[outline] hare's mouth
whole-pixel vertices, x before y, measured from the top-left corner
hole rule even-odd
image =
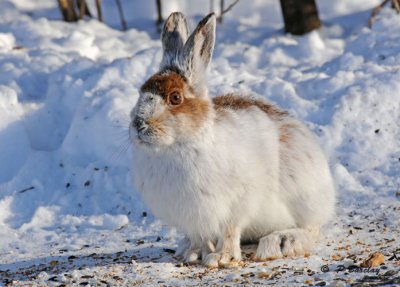
[[[150,127],[145,129],[138,129],[137,132],[136,140],[140,145],[149,146],[156,144],[156,138],[155,134]]]
[[[140,143],[145,143],[150,144],[152,141],[151,137],[152,138],[150,133],[146,131],[147,132],[143,132],[139,131],[137,133],[137,138]]]
[[[153,146],[153,144],[147,141],[146,141],[139,139],[138,138],[137,142],[139,146],[149,147]]]
[[[162,129],[157,126],[148,125],[146,128],[136,127],[131,127],[131,140],[138,146],[155,148],[163,146],[169,146],[173,141],[172,137]]]

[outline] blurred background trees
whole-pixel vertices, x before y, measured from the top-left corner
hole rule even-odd
[[[297,35],[302,35],[317,29],[321,26],[316,0],[280,0],[280,4],[284,25],[285,32]],[[92,18],[96,18],[103,23],[103,13],[102,0],[57,0],[60,11],[64,21],[71,22],[75,22],[84,19],[85,17]],[[217,8],[218,12],[217,14],[219,23],[223,21],[223,15],[233,8],[240,0],[197,0],[195,1],[203,1],[205,5],[209,5],[211,13]],[[400,0],[385,0],[373,10],[368,24],[371,28],[376,16],[384,6],[390,3],[395,10],[400,14]],[[156,17],[155,22],[160,31],[160,29],[164,20],[163,15],[164,10],[163,7],[169,0],[149,0],[154,1],[155,13]],[[124,8],[120,0],[114,0],[114,4],[117,9],[119,16],[121,29],[125,31],[128,27],[124,12],[130,14]],[[190,6],[190,2],[195,0],[187,0],[187,6]],[[89,9],[96,10],[95,14]],[[107,3],[109,8],[111,3]],[[112,0],[107,1],[112,2]]]
[[[83,19],[84,16],[92,17],[92,16],[87,5],[86,0],[58,0],[59,7],[64,20],[64,21],[71,22],[75,22],[79,20]],[[99,7],[101,6],[100,1],[102,0],[97,0],[96,3],[97,3]],[[101,19],[99,16],[99,20],[102,21]],[[100,7],[99,10],[97,11],[101,11]]]
[[[64,21],[69,22],[75,22],[81,20],[86,16],[90,18],[93,17],[86,0],[57,0]],[[220,13],[217,19],[221,23],[223,19],[223,15],[235,6],[240,0],[235,0],[227,6],[225,6],[225,0],[219,0]],[[127,30],[127,25],[124,14],[124,10],[120,0],[115,0],[115,5],[117,6],[121,21],[121,25],[123,30]],[[157,13],[157,17],[156,24],[161,26],[164,20],[162,13],[162,0],[155,0],[156,7]],[[96,7],[97,13],[97,19],[102,22],[103,22],[102,4],[101,0],[95,0]],[[210,12],[213,12],[214,0],[210,0]]]
[[[318,12],[315,0],[280,0],[285,26],[285,31],[292,34],[298,35],[302,35],[320,27],[321,23],[319,19]],[[82,19],[86,16],[91,18],[92,14],[85,0],[58,0],[59,7],[64,20],[68,22],[75,22]],[[226,6],[225,0],[216,0],[219,1],[220,13],[217,20],[221,23],[223,19],[223,15],[231,9],[240,0],[234,0],[227,8]],[[120,0],[115,0],[120,16],[122,29],[126,30],[127,26],[122,5]],[[163,22],[162,10],[162,4],[163,0],[155,0],[156,2],[157,15],[156,24],[160,26]],[[96,0],[97,17],[99,21],[103,21],[101,2],[101,0]],[[214,0],[210,0],[210,11],[214,6]]]
[[[285,26],[285,31],[295,35],[302,35],[320,27],[321,23],[318,15],[318,11],[315,0],[280,0],[281,8]],[[86,0],[58,0],[59,7],[64,20],[68,22],[75,22],[82,19],[86,16],[92,18],[92,13],[89,9]],[[219,1],[219,12],[218,20],[221,24],[224,14],[234,7],[234,6],[239,0],[232,1],[227,7],[225,0],[209,0],[210,10],[212,10],[215,5],[215,1]],[[127,30],[127,24],[124,15],[124,10],[120,1],[121,0],[115,0],[115,5],[117,6],[121,21],[121,26],[123,30]],[[163,22],[162,7],[164,0],[155,0],[157,15],[156,24],[160,26]],[[101,0],[95,0],[98,21],[103,21]]]

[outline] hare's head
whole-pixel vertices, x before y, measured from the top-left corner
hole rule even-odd
[[[183,14],[177,12],[171,14],[164,25],[162,36],[163,56],[159,71],[148,79],[140,89],[140,97],[131,114],[131,135],[136,142],[148,146],[167,146],[190,139],[205,123],[209,115],[211,107],[205,82],[206,70],[212,55],[215,39],[215,30],[216,22],[215,15],[211,14],[201,20],[194,32],[189,37],[186,20]]]

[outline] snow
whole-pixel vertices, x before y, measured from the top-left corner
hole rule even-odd
[[[358,264],[372,252],[379,251],[385,255],[386,264],[379,269],[379,275],[400,269],[400,251],[398,247],[400,219],[400,197],[395,194],[400,191],[400,128],[400,106],[397,95],[400,91],[400,17],[389,8],[383,8],[371,30],[366,25],[371,9],[381,1],[318,1],[322,20],[326,25],[318,31],[299,37],[283,34],[279,1],[242,1],[227,14],[217,32],[217,43],[208,79],[211,96],[233,91],[259,95],[277,104],[305,122],[316,134],[329,159],[338,191],[337,217],[326,227],[322,237],[309,258],[279,259],[261,264],[245,260],[242,265],[227,269],[209,270],[200,266],[181,265],[170,253],[182,236],[178,231],[169,228],[153,217],[132,186],[130,176],[130,144],[128,138],[129,113],[138,97],[138,89],[147,77],[156,71],[161,57],[161,45],[154,22],[155,12],[153,1],[123,1],[130,30],[122,33],[113,1],[104,1],[106,25],[93,20],[70,24],[61,21],[56,1],[2,0],[0,6],[0,285],[10,282],[17,286],[73,284],[154,285],[243,284],[303,284],[307,280],[315,284],[323,281],[334,286],[343,286],[360,280],[371,273],[343,272],[321,272],[321,267],[326,264],[332,271],[340,265]],[[164,15],[180,7],[189,15],[189,23],[192,29],[201,16],[209,12],[209,7],[200,1],[193,5],[182,0],[166,2]],[[379,280],[391,280],[389,274]]]

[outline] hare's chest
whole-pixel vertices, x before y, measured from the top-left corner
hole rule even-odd
[[[133,171],[135,180],[135,184],[139,191],[145,194],[151,194],[160,198],[168,199],[174,196],[182,195],[185,190],[197,187],[200,183],[196,178],[201,176],[201,171],[197,170],[195,165],[186,159],[185,162],[176,160],[171,160],[160,158],[154,158],[150,156],[138,156],[134,164],[134,169]]]
[[[220,220],[230,211],[220,206],[223,199],[218,197],[223,193],[216,192],[220,184],[211,164],[200,158],[192,159],[188,158],[177,161],[155,160],[149,157],[137,157],[134,166],[134,171],[135,184],[137,188],[142,194],[144,200],[155,216],[174,226],[183,230],[187,233],[196,233],[203,229],[201,232],[213,234],[219,229]],[[207,221],[207,226],[203,224]]]

